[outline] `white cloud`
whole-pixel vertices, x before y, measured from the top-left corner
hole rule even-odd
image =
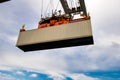
[[[16,24],[14,22],[14,18],[12,13],[11,12],[9,13],[6,12],[5,14],[5,11],[4,11],[0,13],[0,24],[5,26],[3,27],[4,26],[0,26],[2,29],[2,27],[6,29],[12,29],[14,27],[10,27],[11,25],[12,24]],[[7,25],[6,23],[7,21]]]
[[[83,74],[70,74],[70,77],[74,80],[100,80],[98,78],[94,78],[87,76]]]
[[[54,72],[50,72],[48,73],[50,78],[53,78],[53,80],[66,80],[67,77],[71,78],[73,80],[99,80],[99,78],[95,78],[87,76],[81,73],[75,73],[77,74],[73,73],[61,73],[63,74]]]
[[[80,47],[76,48],[74,48],[70,51],[74,50],[72,51],[74,52],[70,52],[69,49],[71,48],[63,49],[62,49],[63,51],[60,49],[57,50],[36,52],[34,53],[12,54],[7,54],[3,55],[0,61],[2,60],[5,61],[0,63],[4,65],[17,66],[25,68],[33,69],[44,72],[48,71],[61,72],[72,71],[70,72],[82,71],[87,71],[104,70],[114,70],[115,68],[120,66],[118,64],[120,60],[120,56],[119,51],[120,53],[119,47],[120,49],[119,44],[115,44],[115,43],[109,46],[94,46],[84,47],[79,50]],[[105,66],[108,65],[110,66]],[[112,65],[111,63],[112,61]],[[119,69],[118,67],[117,69]]]
[[[65,73],[66,72],[62,73],[56,72],[50,71],[43,74],[49,75],[48,76],[48,77],[53,79],[54,80],[67,80],[65,79],[69,78],[73,80],[99,80],[99,78],[95,78],[88,76],[85,75],[81,73],[67,73],[69,72]],[[0,73],[0,80],[21,80],[19,79],[21,78],[17,79],[18,78],[15,79],[14,76],[11,76],[6,74]],[[37,71],[38,74],[34,73],[29,75],[29,77],[34,78],[38,77],[39,72],[41,75],[41,72]],[[22,75],[26,75],[21,71],[17,71],[16,74]],[[23,70],[27,70],[33,72],[37,72],[34,70],[31,71],[31,69],[26,69],[28,68],[25,69]],[[11,67],[12,70],[14,67]]]
[[[50,78],[53,78],[53,80],[66,80],[66,78],[71,78],[73,80],[99,80],[99,78],[95,78],[87,76],[81,73],[62,73],[52,72],[48,72]]]
[[[59,5],[60,7],[57,7],[58,1],[60,0],[54,0],[50,2],[50,0],[49,1],[45,1],[43,0],[43,2],[39,0],[34,1],[32,0],[25,0],[27,1],[23,1],[26,5],[30,7],[38,16],[40,19],[41,15],[42,12],[43,15],[44,16],[48,14],[46,13],[52,13],[52,9],[56,9],[56,7],[59,11],[61,9],[61,6],[59,2]],[[42,3],[43,4],[43,8],[42,7]],[[43,9],[42,11],[41,13],[41,8],[42,10]],[[52,2],[53,2],[53,3],[52,4]],[[37,7],[36,8],[36,6],[37,6]],[[49,11],[49,9],[50,9],[50,10]]]
[[[14,78],[8,75],[7,75],[0,73],[0,80],[18,80]]]
[[[48,72],[50,78],[52,78],[54,80],[66,80],[65,76],[55,72]]]
[[[5,66],[0,65],[0,70],[4,70],[11,71],[13,69],[9,68],[11,67]]]
[[[2,46],[1,50],[5,50],[3,51],[5,52],[1,51],[0,53],[6,53],[7,54],[2,54],[2,56],[0,56],[0,64],[5,65],[21,67],[25,68],[34,69],[43,72],[51,71],[61,73],[69,71],[72,72],[81,71],[85,71],[104,70],[111,70],[118,69],[120,68],[119,64],[120,60],[120,49],[119,45],[120,43],[119,30],[120,30],[118,26],[120,25],[118,21],[119,15],[120,14],[119,7],[119,0],[113,1],[115,0],[105,0],[107,1],[101,0],[86,0],[88,11],[90,11],[91,16],[92,20],[93,31],[95,43],[93,46],[88,46],[73,48],[60,49],[52,50],[41,51],[31,52],[25,53],[19,50],[19,51],[12,47],[16,47],[11,45],[15,44],[16,38],[16,33],[14,37],[13,34],[8,35],[7,31],[16,31],[16,27],[15,29],[13,28],[14,24],[19,24],[23,23],[23,18],[28,15],[19,14],[19,18],[15,19],[14,16],[18,16],[13,13],[19,11],[22,2],[23,4],[30,8],[26,8],[31,10],[29,13],[36,11],[35,12],[39,18],[40,16],[40,8],[38,7],[41,7],[40,2],[39,0],[33,1],[35,0],[22,0],[19,5],[16,9],[14,5],[14,10],[8,15],[5,10],[5,14],[0,14],[0,19],[1,17],[0,23],[6,26],[4,32],[3,29],[5,27],[0,26],[2,32],[0,32],[0,39],[1,41],[5,41],[7,43],[3,43]],[[70,76],[76,80],[80,77],[84,79],[86,78],[86,76],[81,74],[80,75],[74,74]],[[50,76],[55,78],[54,79],[58,78],[64,80],[64,76],[63,75],[56,74]],[[0,69],[4,70],[9,69],[9,68],[0,66]],[[20,72],[18,72],[18,74],[23,74]],[[89,79],[92,80],[92,78],[88,77]],[[14,51],[11,51],[12,48]],[[7,48],[10,46],[11,48]],[[31,24],[33,23],[28,22]],[[21,20],[19,20],[20,17]],[[33,20],[33,18],[30,19]],[[19,3],[18,1],[17,4]],[[17,11],[15,10],[18,9]]]
[[[48,54],[48,57],[47,55],[43,55],[42,53],[42,55],[38,54],[34,55],[31,54],[29,55],[30,54],[22,55],[19,54],[15,55],[10,54],[9,56],[8,54],[2,57],[4,61],[3,65],[5,63],[6,64],[7,62],[7,65],[16,66],[18,66],[28,68],[36,69],[44,71],[49,70],[61,71],[66,66],[64,60],[60,59],[62,60],[57,60],[57,63],[56,61],[56,57]]]
[[[29,76],[35,78],[39,75],[36,74],[32,74]]]
[[[25,76],[23,75],[25,75],[24,72],[20,71],[17,71],[16,74],[21,75]]]
[[[0,40],[2,40],[8,43],[9,44],[15,44],[17,40],[17,36],[13,35],[9,35],[5,33],[1,33],[0,36]]]

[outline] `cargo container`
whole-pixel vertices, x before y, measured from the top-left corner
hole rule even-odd
[[[20,48],[21,49],[26,52],[26,51],[30,51],[41,50],[48,49],[59,48],[75,46],[86,45],[93,44],[93,38],[91,26],[91,20],[89,19],[87,20],[79,21],[70,23],[68,24],[64,24],[52,27],[49,27],[37,29],[29,30],[20,32],[19,35],[18,40],[16,46]]]

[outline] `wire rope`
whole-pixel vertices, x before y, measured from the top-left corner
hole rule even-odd
[[[60,2],[58,1],[55,11],[58,7]]]
[[[42,0],[41,5],[42,5],[41,10],[41,20],[43,16],[43,0]]]

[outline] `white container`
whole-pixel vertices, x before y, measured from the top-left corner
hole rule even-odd
[[[93,44],[92,32],[91,25],[91,21],[89,20],[85,20],[83,21],[75,22],[67,24],[57,25],[59,26],[53,26],[45,28],[36,29],[24,31],[19,33],[18,41],[17,42],[16,46],[23,50],[24,51],[32,51],[36,50],[49,49],[63,47],[75,46],[82,45]],[[67,42],[71,40],[73,40],[74,43],[70,42],[71,43]],[[85,39],[87,41],[84,41],[84,37]],[[79,40],[83,39],[82,40],[82,41]],[[77,41],[75,40],[77,39]],[[64,41],[64,45],[63,43]],[[76,44],[75,42],[76,41]],[[58,43],[55,43],[56,42]]]

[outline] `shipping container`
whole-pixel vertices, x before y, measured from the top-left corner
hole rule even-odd
[[[19,33],[18,41],[17,42],[16,46],[26,52],[27,51],[31,51],[40,50],[49,49],[58,48],[71,47],[75,46],[86,45],[93,44],[93,38],[91,26],[91,20],[89,19],[87,20],[79,21],[67,24],[58,25],[56,26],[43,28],[30,30],[23,31]]]

